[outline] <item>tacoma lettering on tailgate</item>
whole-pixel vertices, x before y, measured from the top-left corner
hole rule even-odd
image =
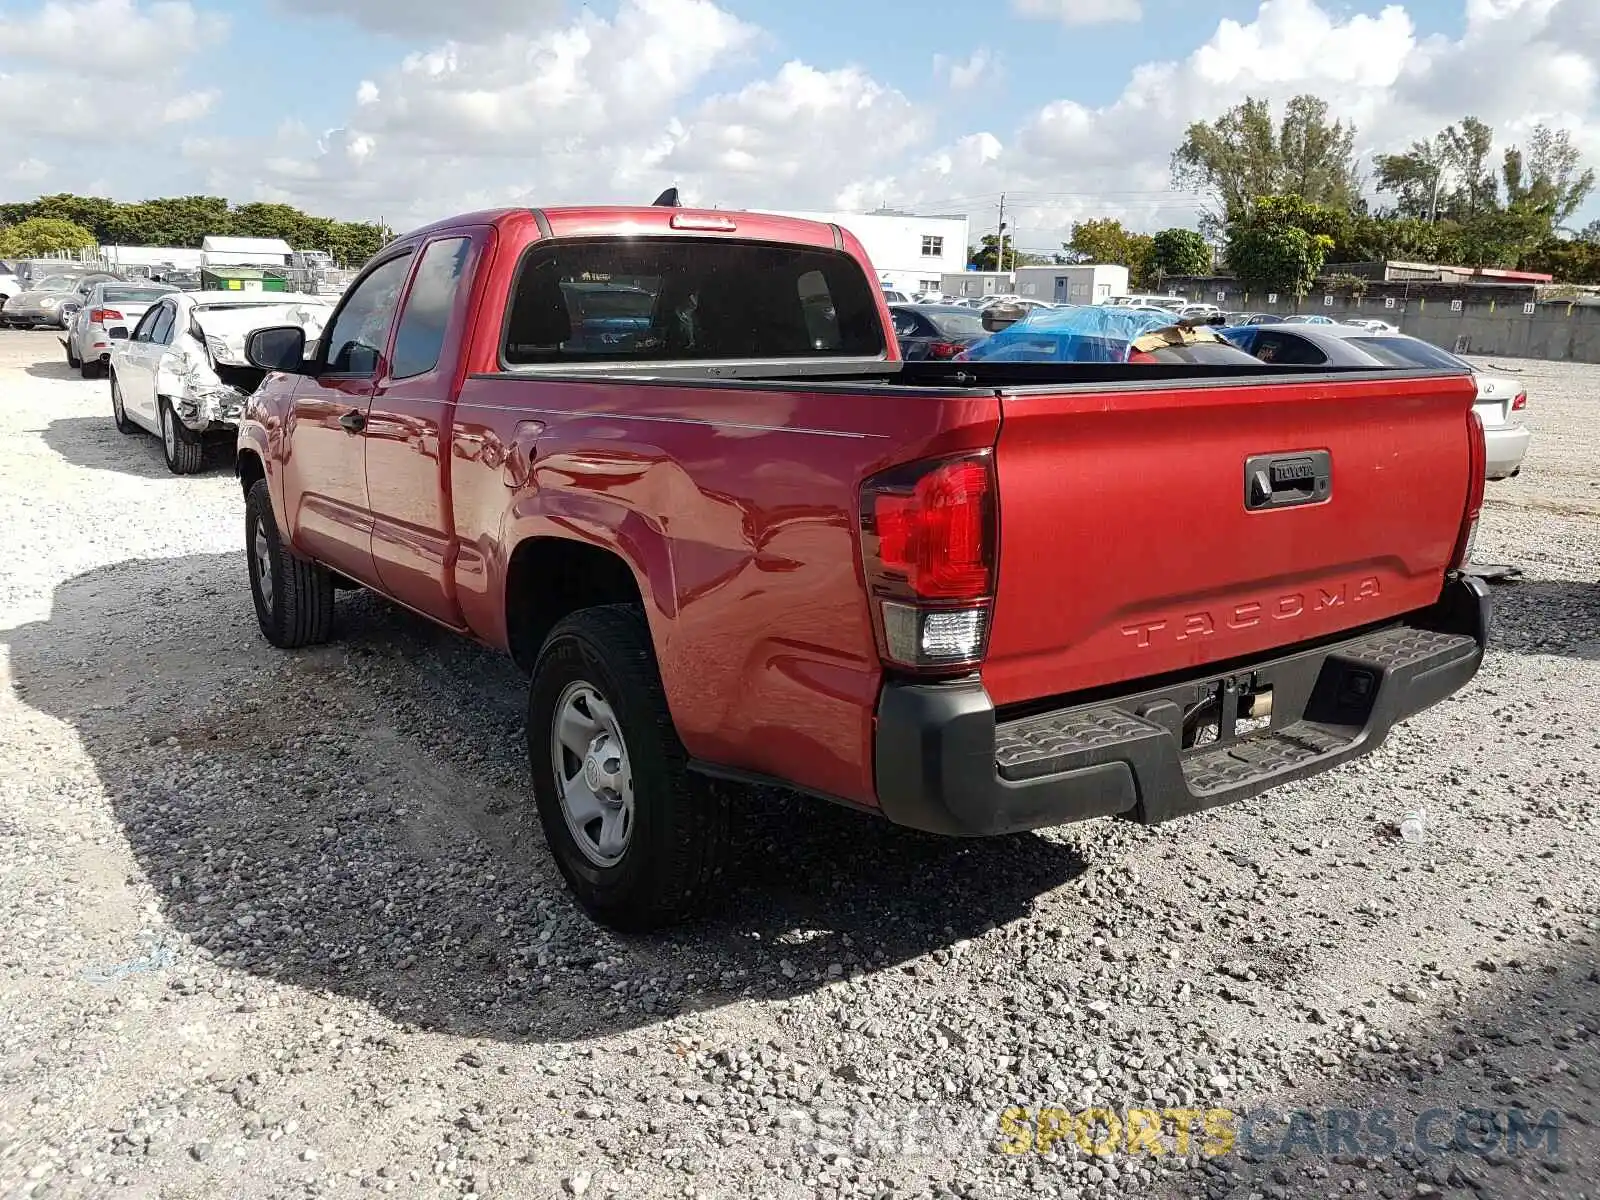
[[[1121,627],[1121,633],[1134,639],[1137,646],[1143,648],[1153,645],[1157,636],[1179,642],[1212,635],[1219,630],[1242,630],[1270,621],[1292,620],[1311,612],[1338,607],[1375,598],[1381,593],[1378,577],[1365,577],[1357,581],[1283,594],[1268,600],[1240,602],[1225,609],[1195,611],[1164,619],[1138,622]]]

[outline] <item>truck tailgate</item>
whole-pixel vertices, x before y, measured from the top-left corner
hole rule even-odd
[[[996,456],[1001,541],[994,615],[982,682],[997,706],[1134,681],[1253,655],[1398,616],[1432,604],[1440,593],[1467,504],[1471,456],[1468,413],[1476,391],[1471,377],[1394,373],[1232,385],[1143,383],[1136,388],[1035,389],[1004,393]]]

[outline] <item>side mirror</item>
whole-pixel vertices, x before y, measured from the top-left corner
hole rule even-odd
[[[128,339],[130,335],[128,327],[122,324],[114,324],[107,328],[108,337],[113,340],[124,340]]]
[[[249,334],[245,348],[247,361],[256,368],[271,372],[304,373],[306,338],[304,329],[298,326],[274,326],[256,330]]]

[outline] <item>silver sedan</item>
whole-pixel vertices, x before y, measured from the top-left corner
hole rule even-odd
[[[118,338],[126,338],[147,309],[163,297],[179,290],[170,284],[147,282],[101,282],[93,285],[85,297],[82,306],[74,315],[62,341],[69,366],[79,369],[84,378],[96,378],[106,373],[112,342]]]
[[[81,308],[90,289],[97,283],[118,280],[118,276],[109,273],[47,275],[30,284],[26,290],[10,298],[0,310],[0,319],[7,326],[26,327],[44,326],[64,329],[68,327],[75,312]]]

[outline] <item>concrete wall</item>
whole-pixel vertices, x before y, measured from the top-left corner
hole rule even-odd
[[[1331,296],[1314,292],[1296,305],[1290,297],[1280,295],[1275,302],[1262,293],[1246,294],[1232,278],[1179,281],[1178,290],[1191,299],[1216,303],[1229,311],[1319,313],[1336,319],[1369,318],[1388,320],[1405,332],[1446,349],[1465,353],[1590,362],[1600,362],[1600,305],[1587,301],[1535,297],[1548,288],[1420,284],[1375,284],[1364,297]],[[1532,302],[1533,312],[1524,310]]]

